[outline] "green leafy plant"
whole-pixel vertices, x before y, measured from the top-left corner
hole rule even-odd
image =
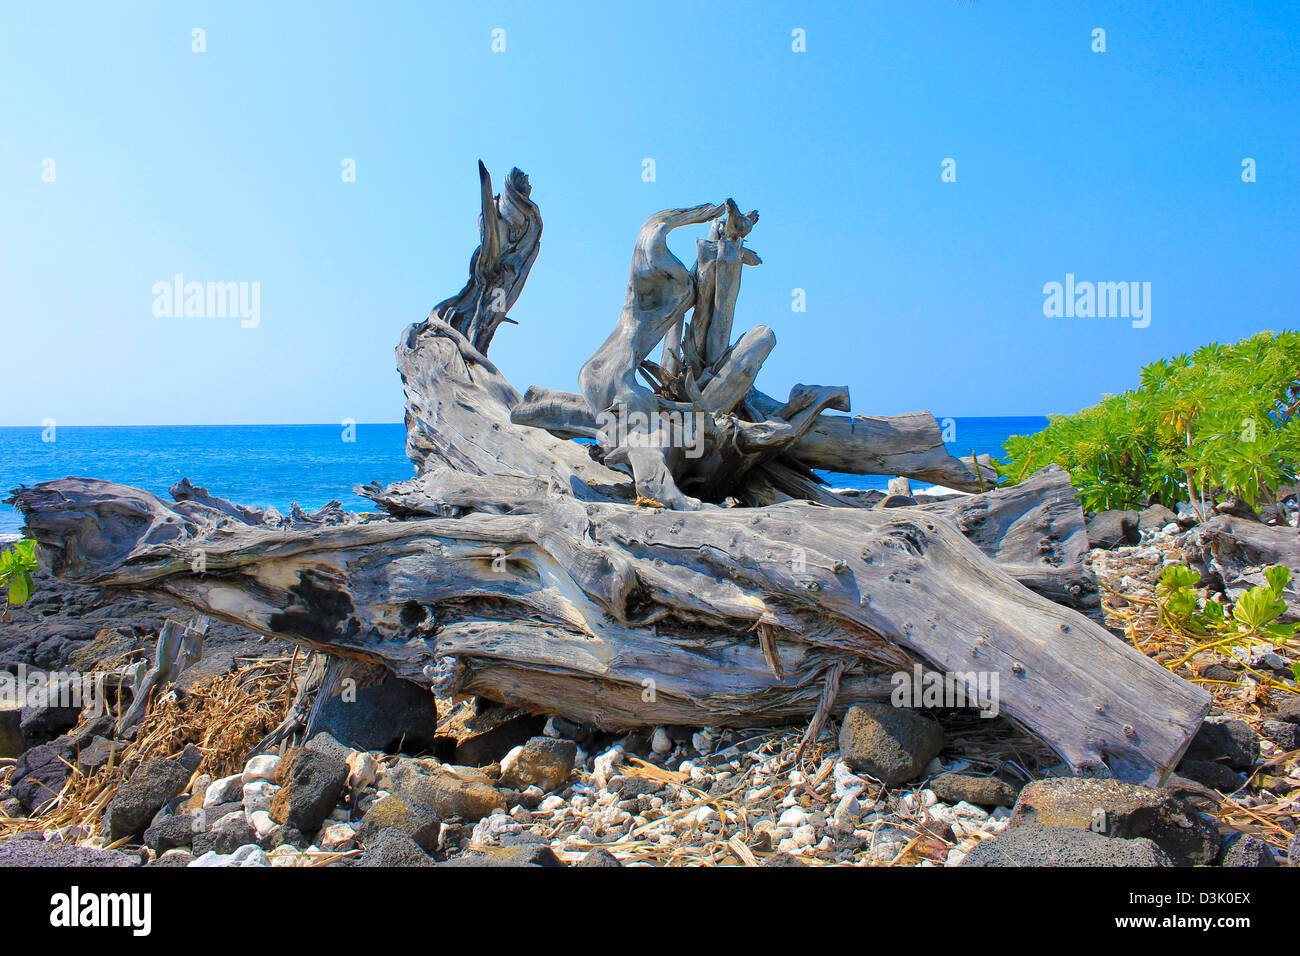
[[[35,554],[35,541],[28,539],[17,541],[12,547],[0,553],[0,587],[6,588],[6,605],[0,620],[7,621],[9,617],[9,607],[24,605],[34,591],[32,575],[39,567]]]
[[[1253,587],[1237,599],[1229,616],[1222,604],[1204,599],[1197,589],[1198,574],[1187,566],[1173,565],[1165,568],[1157,588],[1157,599],[1162,620],[1173,629],[1196,637],[1195,647],[1168,667],[1174,668],[1201,651],[1214,648],[1228,650],[1266,642],[1276,645],[1284,645],[1300,632],[1300,624],[1282,624],[1278,620],[1288,609],[1281,596],[1291,577],[1291,571],[1283,566],[1268,567],[1265,573],[1266,584]]]
[[[1171,508],[1181,501],[1191,501],[1196,509],[1216,490],[1235,495],[1249,503],[1274,502],[1278,486],[1296,478],[1300,454],[1300,331],[1279,333],[1263,332],[1231,345],[1212,343],[1191,354],[1160,360],[1142,368],[1139,388],[1104,398],[1102,402],[1071,416],[1051,416],[1048,427],[1031,436],[1013,436],[1006,441],[1007,460],[993,462],[1004,482],[1014,485],[1052,462],[1069,471],[1080,502],[1087,511],[1140,508],[1155,500]]]

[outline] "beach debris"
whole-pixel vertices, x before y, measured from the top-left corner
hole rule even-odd
[[[153,666],[145,670],[140,666],[136,667],[137,679],[132,686],[132,703],[120,719],[117,731],[119,735],[125,734],[142,718],[153,697],[161,694],[162,689],[173,683],[202,657],[204,638],[209,626],[207,614],[200,614],[186,624],[169,619],[159,632]]]

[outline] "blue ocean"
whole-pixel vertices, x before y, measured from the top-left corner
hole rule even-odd
[[[373,503],[352,493],[353,486],[374,481],[385,483],[411,477],[415,471],[404,453],[405,433],[403,424],[358,424],[352,441],[346,441],[344,429],[335,425],[146,426],[58,426],[52,436],[40,427],[0,427],[0,491],[69,476],[100,478],[144,488],[169,501],[168,488],[184,476],[218,496],[243,505],[273,506],[285,513],[294,501],[309,512],[336,498],[349,510],[373,510]],[[1003,443],[1011,434],[1029,434],[1046,426],[1047,418],[1032,416],[1001,418],[955,418],[954,441],[948,444],[950,453],[967,459],[972,452],[1003,456]],[[822,475],[834,487],[885,488],[889,477],[826,473]],[[13,534],[21,528],[21,515],[7,507],[0,509],[0,534]]]

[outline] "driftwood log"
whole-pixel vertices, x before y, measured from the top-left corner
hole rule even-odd
[[[136,590],[343,658],[380,664],[442,694],[477,695],[613,729],[664,724],[747,726],[810,718],[815,726],[852,703],[889,697],[892,676],[920,664],[971,686],[994,674],[1002,711],[1050,744],[1075,769],[1154,783],[1172,770],[1208,708],[1209,695],[1177,678],[1069,606],[1088,602],[1083,518],[1063,472],[1051,469],[1018,486],[919,507],[867,510],[825,488],[813,468],[896,474],[972,489],[994,477],[947,455],[931,415],[866,420],[829,413],[848,410],[847,389],[797,385],[782,404],[756,390],[755,375],[775,341],[768,329],[731,335],[741,271],[760,261],[744,244],[758,217],[729,202],[666,211],[648,219],[636,244],[627,300],[613,332],[580,371],[580,393],[514,389],[485,354],[536,257],[541,225],[526,176],[515,169],[496,198],[483,167],[481,235],[466,288],[402,334],[397,357],[407,399],[407,447],[418,476],[392,485],[359,487],[387,516],[292,515],[272,521],[184,484],[173,504],[126,485],[72,478],[16,490],[13,498],[53,572],[79,582]],[[671,228],[710,223],[691,271],[669,252],[664,240]]]

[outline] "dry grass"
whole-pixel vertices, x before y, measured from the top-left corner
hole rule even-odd
[[[105,808],[134,769],[149,758],[176,756],[191,742],[203,755],[195,777],[206,772],[215,778],[239,771],[243,765],[245,754],[281,722],[293,700],[297,663],[296,657],[240,659],[234,671],[193,686],[181,697],[168,693],[152,703],[133,741],[126,742],[105,765],[87,774],[74,764],[63,788],[50,809],[38,819],[41,829],[80,828],[82,840],[96,835]],[[33,821],[0,819],[0,839],[33,827]]]

